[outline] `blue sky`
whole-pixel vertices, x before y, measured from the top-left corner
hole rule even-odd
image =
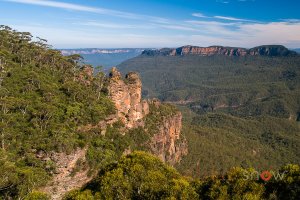
[[[19,31],[28,31],[47,40],[56,48],[82,48],[91,47],[107,48],[130,47],[152,47],[156,48],[165,47],[175,47],[185,45],[209,46],[214,45],[249,47],[266,44],[281,44],[291,48],[300,47],[300,0],[294,0],[171,0],[77,0],[73,1],[65,0],[0,0],[0,24],[8,25]]]

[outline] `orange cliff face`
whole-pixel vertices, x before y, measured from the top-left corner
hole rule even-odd
[[[240,48],[228,48],[219,46],[205,47],[186,46],[176,49],[176,53],[180,55],[201,55],[205,56],[218,55],[237,56],[243,56],[247,54],[247,53],[246,49]]]
[[[164,118],[162,123],[159,127],[159,129],[157,133],[151,138],[151,142],[150,144],[152,153],[158,156],[162,161],[167,162],[172,165],[173,165],[179,162],[182,158],[184,156],[188,154],[187,142],[183,140],[179,142],[182,137],[181,133],[182,125],[182,116],[181,112],[177,112],[176,114],[171,117]]]
[[[133,72],[128,73],[123,80],[121,73],[116,68],[112,68],[108,81],[109,98],[114,102],[117,112],[117,118],[123,122],[128,129],[139,127],[144,127],[145,118],[149,113],[149,105],[151,104],[158,108],[162,104],[157,100],[142,100],[141,96],[142,88],[142,84],[139,76],[137,73]],[[163,119],[158,125],[157,123],[158,130],[151,138],[149,142],[150,149],[153,154],[158,156],[161,160],[170,164],[174,164],[180,161],[182,157],[188,153],[187,144],[185,140],[182,140],[181,130],[182,126],[182,116],[180,112],[178,112],[174,115],[163,117]]]

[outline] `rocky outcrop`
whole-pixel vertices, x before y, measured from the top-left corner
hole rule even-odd
[[[150,110],[149,106],[153,105],[156,109],[160,110],[161,103],[156,99],[146,101],[141,99],[142,85],[139,75],[137,73],[131,72],[126,75],[124,80],[119,72],[116,68],[112,68],[108,80],[108,88],[109,96],[114,103],[117,111],[117,116],[125,125],[128,129],[140,126],[144,127],[145,123],[145,117],[149,114]],[[186,141],[182,139],[181,133],[182,123],[182,116],[180,112],[176,112],[174,115],[163,116],[161,121],[157,125],[157,132],[153,134],[149,142],[150,148],[153,154],[157,155],[162,160],[171,164],[175,164],[181,160],[182,156],[187,154],[187,145]]]
[[[143,125],[142,119],[149,113],[149,106],[146,100],[141,101],[141,96],[142,84],[138,74],[133,72],[127,74],[124,81],[119,71],[115,68],[113,68],[109,76],[109,82],[108,86],[109,96],[114,103],[117,111],[117,115],[120,120],[124,123],[127,128],[131,128]]]
[[[213,46],[208,47],[186,46],[180,47],[175,49],[165,48],[158,50],[147,50],[143,51],[142,55],[150,56],[154,56],[158,55],[163,56],[178,56],[191,55],[210,56],[214,55],[237,56],[245,56],[249,55],[254,56],[254,55],[265,56],[293,56],[297,55],[297,53],[293,51],[291,51],[285,47],[281,45],[266,45],[262,46],[256,47],[249,49],[233,47]]]
[[[158,132],[151,138],[151,142],[150,144],[152,153],[156,155],[163,161],[173,165],[181,160],[182,156],[187,155],[188,151],[187,146],[187,144],[185,140],[181,140],[181,130],[182,126],[181,119],[182,121],[182,116],[180,112],[177,112],[175,115],[164,118],[161,124],[158,129]]]
[[[38,152],[36,156],[42,160],[55,163],[56,167],[53,177],[52,181],[45,187],[40,189],[43,191],[51,195],[51,200],[57,200],[62,199],[65,194],[74,189],[78,189],[91,180],[92,176],[88,176],[89,168],[85,165],[86,159],[85,157],[87,149],[78,149],[71,154],[51,152],[49,156],[43,152]]]

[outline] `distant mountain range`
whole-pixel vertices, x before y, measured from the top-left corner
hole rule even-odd
[[[298,49],[292,49],[298,53],[300,53],[300,48],[296,48]]]
[[[285,47],[281,45],[262,45],[264,46],[260,46],[249,49],[243,48],[232,47],[214,46],[207,47],[189,46],[184,46],[177,48],[165,48],[158,50],[147,50],[143,51],[142,55],[152,56],[156,55],[169,56],[195,55],[208,56],[215,55],[238,56],[254,55],[269,56],[293,56],[298,54],[294,51],[290,50]]]
[[[95,48],[84,48],[82,49],[60,49],[63,55],[79,54],[84,58],[84,62],[88,64],[90,64],[94,66],[103,66],[104,69],[108,69],[119,64],[124,61],[137,56],[141,54],[145,49],[146,48],[119,48],[115,49]]]
[[[79,54],[83,57],[86,64],[90,64],[94,66],[103,66],[104,70],[109,70],[112,66],[116,66],[127,60],[135,57],[141,55],[151,56],[158,55],[170,56],[189,55],[196,55],[207,56],[216,55],[239,56],[254,55],[277,56],[289,56],[296,55],[296,52],[300,52],[300,49],[290,50],[283,46],[279,45],[267,45],[256,47],[250,49],[233,47],[214,46],[206,47],[191,46],[187,45],[182,47],[176,48],[165,48],[159,49],[139,48],[90,48],[68,49],[60,49],[63,55]]]

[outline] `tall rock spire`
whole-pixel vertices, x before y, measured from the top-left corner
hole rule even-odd
[[[109,78],[109,84],[108,88],[110,97],[115,104],[117,111],[118,116],[123,123],[124,123],[127,128],[132,128],[141,125],[139,121],[149,113],[149,107],[147,102],[141,100],[142,83],[138,74],[134,72],[131,72],[126,75],[124,80],[122,77],[120,72],[114,67],[113,67],[110,73]]]

